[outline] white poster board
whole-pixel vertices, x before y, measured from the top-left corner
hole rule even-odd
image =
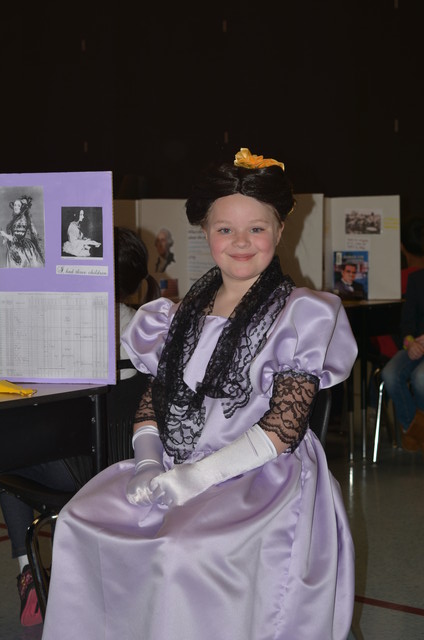
[[[283,271],[291,276],[297,286],[304,286],[320,291],[323,287],[323,208],[324,198],[323,194],[294,194],[297,204],[295,210],[286,220],[281,240],[277,250]]]
[[[149,271],[160,285],[163,295],[173,298],[183,297],[193,283],[214,265],[204,236],[199,227],[188,224],[185,212],[185,199],[142,199],[138,200],[114,200],[114,215],[115,225],[127,226],[137,231],[145,243],[149,254]],[[295,194],[297,205],[295,211],[286,221],[281,241],[277,250],[283,271],[291,276],[297,286],[307,286],[314,289],[323,289],[323,194]],[[168,240],[171,257],[169,262],[159,259],[159,251],[165,251],[162,245]]]
[[[324,197],[324,219],[325,289],[333,291],[335,281],[335,262],[337,255],[343,256],[343,252],[363,255],[367,261],[367,298],[370,300],[401,299],[400,210],[400,199],[398,195],[392,196],[367,196],[332,198]]]
[[[214,265],[209,253],[206,241],[199,228],[191,226],[186,218],[185,207],[185,199],[144,199],[139,202],[137,223],[141,236],[147,247],[149,255],[149,271],[159,284],[162,295],[176,300],[182,298],[187,292],[193,282]]]

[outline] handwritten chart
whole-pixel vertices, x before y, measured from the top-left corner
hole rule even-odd
[[[19,292],[15,293],[0,293],[0,369],[4,377],[15,377],[28,376],[35,381],[52,378],[58,379],[81,378],[103,379],[107,377],[108,367],[108,325],[107,320],[108,292],[92,293]]]

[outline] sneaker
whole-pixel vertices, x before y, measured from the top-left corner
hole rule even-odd
[[[22,626],[32,626],[42,623],[42,617],[32,576],[29,565],[26,565],[23,569],[22,573],[17,576],[17,585],[19,594],[21,601],[21,609],[20,618]]]

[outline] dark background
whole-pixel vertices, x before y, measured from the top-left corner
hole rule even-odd
[[[113,2],[113,6],[97,2],[41,2],[3,5],[0,20],[1,113],[2,117],[0,173],[113,170],[115,198],[149,197],[172,198],[186,197],[197,170],[214,160],[231,159],[240,147],[284,161],[297,193],[321,192],[328,196],[401,194],[402,216],[424,212],[422,181],[424,140],[423,109],[423,0],[300,0],[185,2]]]

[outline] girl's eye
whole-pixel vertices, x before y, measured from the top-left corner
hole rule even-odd
[[[218,231],[220,234],[225,235],[230,233],[230,229],[228,228],[220,228]]]
[[[251,229],[251,232],[254,233],[259,233],[264,230],[263,229],[259,227],[255,227]]]

